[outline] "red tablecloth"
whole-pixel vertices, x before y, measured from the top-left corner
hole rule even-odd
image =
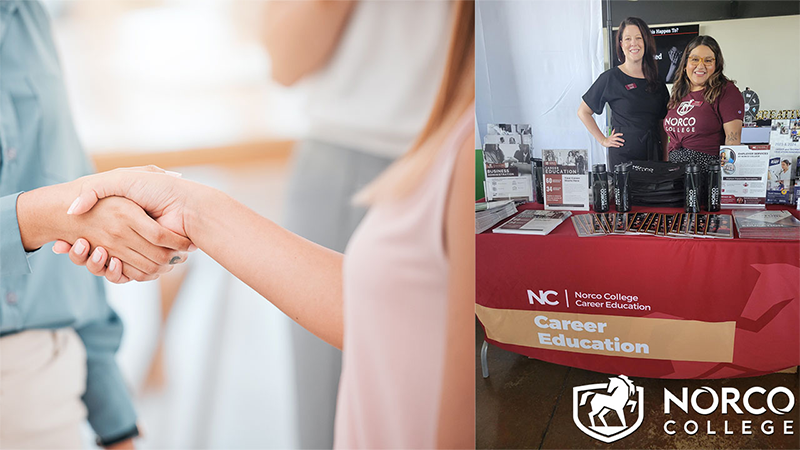
[[[800,243],[793,241],[694,239],[675,239],[651,236],[607,236],[578,238],[570,218],[548,236],[506,235],[487,232],[476,236],[476,310],[489,342],[505,349],[550,362],[607,373],[664,378],[719,378],[760,375],[800,364]]]

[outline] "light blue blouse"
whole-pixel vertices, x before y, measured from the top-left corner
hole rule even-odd
[[[110,440],[133,429],[136,419],[131,400],[115,360],[122,334],[122,322],[106,302],[102,279],[92,275],[84,268],[73,265],[66,256],[53,254],[50,243],[37,251],[26,253],[22,245],[16,213],[16,201],[20,192],[75,179],[93,170],[80,144],[73,124],[47,14],[38,1],[0,1],[0,335],[31,329],[74,328],[86,345],[88,364],[87,389],[82,399],[87,406],[89,422],[102,440]]]

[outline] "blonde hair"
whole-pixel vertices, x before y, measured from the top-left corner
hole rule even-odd
[[[432,164],[447,133],[455,124],[462,114],[474,101],[474,1],[455,1],[449,47],[443,78],[428,121],[408,151],[375,180],[355,196],[354,202],[358,204],[372,204],[379,200],[397,199],[407,196],[418,184]]]

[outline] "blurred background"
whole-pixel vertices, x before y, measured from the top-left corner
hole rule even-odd
[[[154,164],[182,172],[184,177],[217,187],[280,224],[291,145],[307,131],[303,110],[304,90],[302,84],[289,90],[270,81],[270,59],[258,37],[266,16],[264,1],[169,1],[165,0],[107,1],[45,1],[53,21],[54,32],[78,133],[99,170],[142,164]],[[137,440],[138,448],[295,448],[300,446],[292,356],[293,349],[286,316],[198,250],[186,264],[156,282],[108,285],[109,301],[123,319],[126,329],[118,359],[136,402],[143,437]],[[92,431],[86,425],[85,448],[94,448]]]

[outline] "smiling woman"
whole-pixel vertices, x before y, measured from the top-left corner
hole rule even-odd
[[[665,86],[658,78],[658,71],[654,57],[655,45],[651,31],[645,22],[635,17],[629,17],[622,21],[617,33],[616,54],[622,64],[601,74],[584,96],[578,111],[578,116],[592,136],[604,147],[609,149],[607,158],[609,167],[633,160],[658,160],[665,141],[660,122],[666,113],[666,105],[669,95]],[[591,114],[601,114],[607,102],[612,110],[612,132],[608,137],[600,130]]]
[[[668,106],[669,110],[665,122],[665,129],[670,139],[669,144],[668,159],[673,162],[686,162],[699,163],[706,166],[719,162],[719,145],[740,145],[744,103],[743,98],[733,81],[724,76],[724,59],[720,48],[716,40],[710,36],[701,35],[692,40],[687,46],[678,68],[678,78],[675,82]]]

